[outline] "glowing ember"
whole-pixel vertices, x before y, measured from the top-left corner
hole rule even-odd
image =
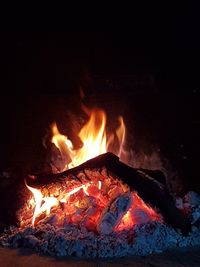
[[[33,196],[29,201],[29,204],[33,213],[32,222],[33,226],[45,218],[48,220],[49,216],[53,215],[56,219],[54,223],[59,226],[63,227],[65,225],[72,223],[76,225],[81,225],[92,231],[99,231],[100,228],[102,233],[110,231],[121,231],[125,229],[129,229],[135,225],[152,221],[161,221],[161,217],[150,207],[143,202],[136,192],[132,192],[130,195],[128,187],[124,186],[119,180],[101,175],[97,176],[93,175],[93,171],[88,171],[91,181],[82,183],[78,181],[74,181],[66,178],[63,185],[58,188],[57,184],[51,185],[48,189],[48,186],[44,186],[40,190],[26,185],[28,189],[32,192]],[[126,198],[127,192],[130,197],[128,210],[121,207],[126,207]],[[21,224],[23,227],[25,220],[22,215]],[[105,221],[101,222],[103,214]],[[82,172],[80,176],[84,175]],[[106,225],[107,222],[110,225]],[[101,226],[99,229],[99,223]]]
[[[66,162],[65,170],[79,165],[90,159],[95,157],[108,151],[108,147],[114,143],[114,138],[116,135],[118,142],[118,156],[120,156],[122,152],[122,148],[125,140],[125,127],[122,116],[119,117],[119,127],[114,134],[107,138],[105,129],[106,125],[106,115],[104,111],[97,109],[90,111],[90,116],[88,122],[83,126],[78,135],[82,143],[82,147],[79,149],[74,149],[71,141],[64,135],[60,134],[56,124],[54,123],[52,127],[52,132],[53,136],[51,140],[60,151],[62,155],[69,159],[69,162]]]
[[[139,224],[137,225],[146,223],[150,221],[160,221],[160,217],[157,213],[156,211],[155,211],[150,207],[144,203],[142,199],[138,196],[136,192],[135,191],[132,195],[133,199],[133,203],[131,207],[123,217],[119,225],[118,224],[115,230],[120,231],[128,228],[129,229],[133,227],[134,225]]]

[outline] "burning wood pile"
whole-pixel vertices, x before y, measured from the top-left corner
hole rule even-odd
[[[9,227],[0,238],[0,245],[17,247],[22,246],[34,248],[40,252],[58,256],[71,255],[93,257],[105,257],[131,255],[136,254],[143,255],[154,252],[158,252],[171,247],[188,245],[189,243],[200,244],[200,240],[198,227],[187,237],[182,236],[191,232],[191,221],[181,208],[177,208],[173,199],[169,192],[164,175],[159,171],[132,168],[119,160],[124,157],[125,126],[122,117],[119,118],[119,126],[114,134],[107,137],[105,132],[106,118],[104,111],[96,110],[92,112],[85,109],[90,118],[83,128],[79,131],[79,137],[82,142],[82,148],[74,149],[72,142],[65,136],[60,134],[55,123],[52,128],[53,136],[51,140],[53,145],[53,154],[49,157],[52,170],[51,174],[32,176],[26,176],[22,199],[20,199],[21,206],[16,213],[20,227]],[[119,156],[106,152],[111,150]],[[192,216],[192,210],[189,215]]]
[[[34,227],[41,223],[48,223],[60,227],[64,227],[68,224],[73,224],[79,227],[86,227],[87,230],[102,234],[109,234],[113,232],[131,228],[136,224],[141,224],[152,221],[162,221],[162,217],[149,205],[145,204],[143,200],[139,196],[135,190],[131,192],[128,186],[124,184],[116,177],[108,173],[107,169],[104,167],[100,169],[84,169],[80,171],[73,170],[73,175],[71,170],[68,176],[65,171],[59,179],[55,174],[48,178],[48,184],[40,186],[40,190],[27,186],[29,190],[34,194],[26,202],[24,207],[18,211],[18,218],[22,227],[32,224]],[[89,165],[96,161],[101,163],[102,157],[87,162]],[[109,162],[114,156],[110,154],[105,154],[104,156]],[[35,185],[44,179],[41,178],[30,182]]]
[[[122,230],[131,228],[136,224],[141,224],[152,221],[163,221],[163,219],[175,228],[180,228],[185,234],[189,229],[189,223],[186,218],[175,206],[167,190],[167,186],[147,174],[149,171],[138,169],[134,169],[119,161],[118,157],[111,153],[105,153],[74,168],[61,173],[39,176],[35,179],[27,178],[28,183],[27,187],[32,193],[28,200],[26,199],[25,204],[22,209],[18,211],[18,216],[21,226],[26,226],[32,223],[33,226],[40,222],[45,223],[51,222],[53,224],[62,227],[67,224],[74,224],[85,227],[89,230],[100,233],[108,234],[114,231]],[[151,172],[155,177],[159,172]]]

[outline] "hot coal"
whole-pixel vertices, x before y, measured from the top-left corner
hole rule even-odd
[[[57,183],[59,181],[74,179],[81,181],[84,180],[85,182],[93,180],[95,178],[98,182],[99,177],[106,178],[111,175],[113,178],[118,179],[122,182],[122,184],[128,185],[131,191],[136,191],[139,197],[148,205],[153,209],[157,209],[164,219],[166,223],[170,225],[176,229],[180,229],[185,235],[190,231],[191,227],[190,223],[187,217],[175,206],[174,201],[172,197],[169,192],[168,188],[165,182],[164,183],[165,178],[161,171],[151,171],[143,169],[136,169],[129,166],[120,161],[118,157],[111,153],[106,153],[91,159],[80,165],[76,167],[63,172],[62,173],[45,175],[39,175],[37,179],[31,180],[29,178],[29,182],[34,186],[41,186],[45,184]]]
[[[130,208],[133,200],[134,199],[130,193],[125,193],[127,194],[124,194],[118,198],[113,200],[104,211],[101,216],[99,220],[98,227],[98,232],[101,234],[108,234],[112,233],[115,227],[119,224],[122,219],[122,218],[127,212]]]
[[[55,256],[65,256],[69,255],[83,257],[119,257],[127,255],[144,255],[161,252],[167,249],[184,246],[200,245],[200,197],[195,192],[190,192],[183,198],[177,198],[176,206],[168,194],[166,186],[160,179],[155,179],[151,173],[130,168],[120,163],[116,163],[116,158],[111,157],[112,162],[111,168],[119,173],[126,172],[122,176],[122,181],[105,167],[97,168],[88,168],[86,163],[85,168],[79,167],[57,175],[53,175],[48,183],[40,180],[32,180],[35,185],[39,182],[39,190],[29,186],[25,187],[23,204],[17,212],[20,226],[6,228],[0,238],[1,246],[18,247],[26,247],[34,249],[40,253]],[[166,222],[161,213],[167,204],[171,205],[165,215],[170,211],[179,211],[170,216],[179,216],[179,220],[173,219],[176,228]],[[190,224],[191,230],[187,235],[183,235],[181,231],[184,224],[175,224],[180,221],[180,213]],[[156,207],[152,207],[155,200],[162,200],[163,196],[164,205],[158,203]],[[38,200],[36,200],[34,191],[38,193]],[[132,174],[133,182],[128,180]],[[103,159],[108,160],[107,156],[103,155]],[[92,163],[100,163],[94,159]],[[144,189],[143,185],[151,185]],[[128,186],[124,181],[128,181]]]
[[[125,256],[138,255],[142,256],[154,253],[160,253],[166,250],[178,247],[200,246],[200,196],[194,192],[189,191],[183,198],[177,198],[177,207],[187,214],[191,221],[192,229],[190,233],[186,236],[164,223],[156,221],[149,221],[147,215],[144,210],[142,211],[137,208],[132,210],[141,222],[126,230],[121,230],[117,228],[117,231],[103,232],[96,232],[89,230],[85,227],[80,225],[76,225],[66,221],[62,227],[58,226],[56,213],[50,214],[39,221],[36,227],[28,226],[18,228],[13,226],[6,228],[0,238],[0,245],[7,247],[24,247],[33,249],[40,254],[46,254],[59,257],[68,256],[73,256],[91,258],[98,258],[121,257]],[[116,206],[120,207],[118,211],[126,212],[127,205],[130,205],[130,195],[127,193],[121,198],[116,199],[110,203],[101,220],[103,221],[105,214],[115,211]],[[135,200],[137,203],[137,195],[135,195]],[[180,201],[182,204],[180,208]],[[134,198],[131,200],[134,202]]]
[[[119,231],[132,228],[134,224],[139,224],[152,221],[163,221],[162,216],[154,209],[145,203],[138,195],[136,191],[131,192],[129,187],[125,185],[118,179],[108,174],[105,168],[100,171],[92,169],[88,169],[78,172],[76,176],[66,176],[61,180],[41,186],[39,190],[35,188],[28,187],[25,197],[24,204],[17,212],[21,227],[26,227],[33,224],[36,226],[42,223],[49,223],[61,228],[69,224],[73,224],[79,227],[84,227],[88,230],[102,234],[109,234],[114,231]],[[39,202],[37,205],[37,197]]]
[[[119,257],[135,255],[146,255],[154,253],[160,253],[168,249],[200,245],[200,196],[194,192],[189,192],[182,198],[177,198],[176,204],[179,210],[186,214],[190,220],[192,227],[191,232],[186,236],[163,222],[156,220],[152,221],[150,214],[146,209],[140,207],[144,204],[142,200],[136,193],[127,191],[125,194],[119,194],[117,185],[118,181],[115,179],[109,190],[112,190],[109,194],[113,197],[100,217],[99,216],[97,231],[92,228],[88,227],[91,223],[91,219],[95,208],[92,204],[94,197],[88,196],[90,205],[87,215],[83,224],[72,223],[67,217],[61,226],[59,222],[59,214],[57,209],[53,209],[49,215],[41,214],[37,220],[35,227],[31,226],[33,211],[30,209],[25,209],[26,223],[20,227],[16,227],[12,226],[4,230],[0,238],[0,245],[7,247],[24,247],[33,249],[40,254],[46,254],[59,257],[66,256],[72,256],[92,258],[100,258]],[[128,208],[136,223],[125,229],[123,223],[117,224],[122,215],[127,212]],[[58,196],[58,192],[50,184],[41,190],[46,196],[50,193]],[[92,173],[88,170],[85,174],[81,172],[80,176],[88,181],[85,176],[91,177]],[[107,188],[103,182],[101,191],[108,194]],[[98,173],[93,172],[93,179],[99,177]],[[96,189],[92,186],[89,190],[91,194]],[[111,225],[109,222],[104,229],[106,223],[111,215]],[[62,187],[62,182],[57,182],[56,186]],[[61,204],[58,211],[62,211],[64,207]],[[80,186],[80,180],[73,181]],[[79,209],[77,215],[81,215]],[[88,224],[84,224],[87,220]]]

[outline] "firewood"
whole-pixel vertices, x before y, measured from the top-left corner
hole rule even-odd
[[[86,179],[90,180],[92,178],[87,170],[98,172],[102,176],[102,170],[105,169],[107,170],[107,176],[112,175],[110,176],[115,177],[120,180],[125,184],[129,186],[130,190],[135,190],[142,199],[153,208],[158,210],[163,217],[166,223],[177,229],[180,229],[185,235],[190,231],[191,225],[189,220],[175,205],[171,196],[168,191],[168,190],[162,178],[162,182],[152,177],[153,173],[152,171],[147,171],[146,173],[144,169],[135,169],[119,161],[119,158],[115,155],[111,153],[105,153],[82,164],[74,168],[68,170],[61,173],[55,174],[48,174],[38,175],[37,179],[31,179],[27,176],[27,183],[31,186],[40,188],[43,185],[49,185],[47,184],[63,181],[63,179],[71,179],[72,176],[75,179]]]
[[[119,223],[123,216],[129,209],[132,203],[132,197],[130,193],[126,193],[122,195],[111,201],[107,207],[102,214],[98,223],[98,224],[97,228],[99,233],[104,234],[110,234],[118,223]]]

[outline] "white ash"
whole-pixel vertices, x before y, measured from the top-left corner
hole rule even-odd
[[[112,201],[105,210],[102,214],[99,221],[98,226],[98,232],[101,234],[110,234],[113,230],[116,225],[120,222],[123,216],[129,209],[132,203],[132,196],[130,192],[125,194],[124,194],[117,198],[113,200]]]
[[[75,225],[66,224],[64,228],[55,227],[54,225],[49,225],[54,221],[53,217],[47,222],[39,223],[36,228],[28,227],[22,228],[8,227],[0,237],[0,245],[8,247],[27,247],[35,250],[40,254],[46,254],[59,257],[66,256],[73,256],[89,258],[105,258],[138,255],[142,256],[154,253],[160,253],[166,250],[178,247],[200,246],[200,203],[198,206],[190,205],[191,211],[190,218],[191,216],[192,230],[187,236],[184,236],[179,232],[164,224],[159,222],[150,222],[138,225],[129,230],[118,232],[113,232],[107,235],[102,233],[100,234],[89,231],[84,227],[80,228]],[[185,205],[187,197],[182,200]]]

